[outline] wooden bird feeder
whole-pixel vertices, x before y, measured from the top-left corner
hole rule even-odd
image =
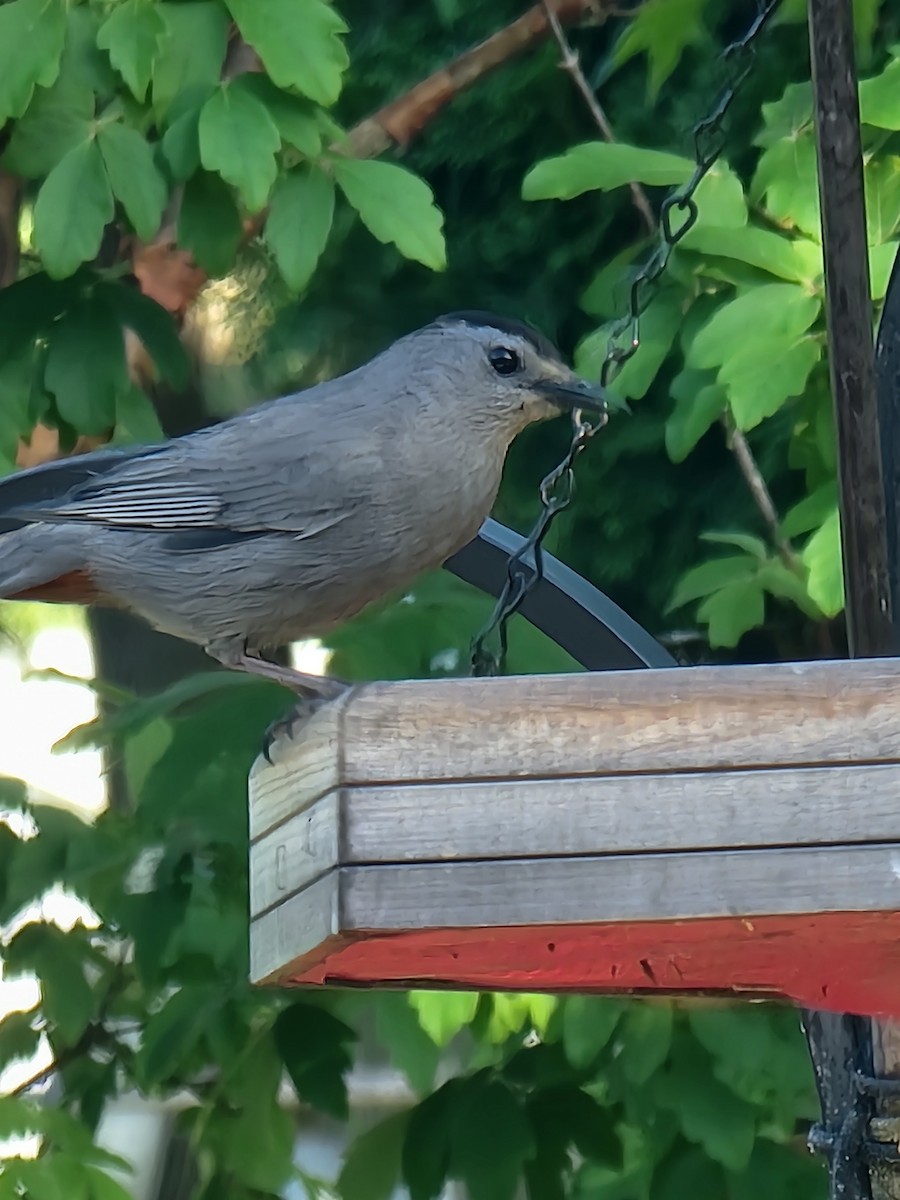
[[[262,983],[541,990],[604,993],[709,993],[788,998],[814,1008],[900,1016],[900,660],[858,661],[365,685],[324,709],[294,738],[275,743],[272,766],[260,759],[251,776],[252,978]]]
[[[835,415],[848,641],[853,661],[675,670],[670,656],[620,610],[546,555],[543,574],[520,610],[595,674],[374,684],[355,688],[273,748],[274,766],[259,760],[250,776],[252,979],[261,983],[723,995],[790,999],[801,1004],[824,1117],[810,1143],[830,1157],[832,1200],[861,1200],[874,1184],[896,1196],[895,1158],[862,1152],[870,1115],[893,1119],[900,1064],[900,1013],[900,345],[900,256],[895,260],[874,351],[851,0],[808,0],[830,366]],[[447,568],[497,596],[507,577],[499,545],[517,537],[491,523]],[[728,50],[740,56],[775,8],[766,3],[746,36]]]

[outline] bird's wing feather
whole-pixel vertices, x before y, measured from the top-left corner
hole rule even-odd
[[[36,521],[63,522],[85,522],[114,527],[171,531],[186,528],[208,528],[226,524],[223,520],[225,505],[221,497],[198,487],[188,480],[152,480],[136,482],[126,478],[99,481],[79,487],[55,503],[46,503],[13,511],[12,516],[29,518]]]
[[[150,449],[113,456],[86,456],[74,473],[39,467],[27,486],[11,487],[8,499],[0,483],[0,520],[15,523],[88,523],[107,527],[172,533],[218,531],[250,535],[281,531],[308,538],[343,519],[352,505],[355,483],[326,478],[314,455],[276,438],[269,440],[258,460],[247,440],[248,427],[226,428],[225,424]],[[221,539],[213,536],[208,545],[220,545]]]

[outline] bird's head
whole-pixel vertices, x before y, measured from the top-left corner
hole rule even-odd
[[[566,365],[558,349],[542,333],[522,322],[475,310],[444,315],[404,340],[413,354],[415,372],[426,391],[433,392],[439,383],[453,392],[454,401],[472,410],[473,419],[500,423],[512,433],[535,421],[543,420],[580,408],[604,415],[607,403],[600,388],[583,380]]]

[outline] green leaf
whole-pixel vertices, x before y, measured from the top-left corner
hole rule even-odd
[[[753,579],[760,567],[757,559],[748,555],[732,555],[702,563],[684,573],[678,581],[666,607],[667,613],[682,607],[689,603],[707,596],[730,584],[743,584]]]
[[[750,198],[755,204],[765,197],[766,210],[780,222],[800,230],[813,239],[821,240],[821,225],[815,142],[811,130],[795,137],[787,137],[773,144],[760,158],[750,187]]]
[[[838,500],[836,480],[830,480],[804,498],[787,511],[781,521],[780,529],[784,537],[793,538],[818,528],[836,509]]]
[[[48,391],[54,395],[59,415],[81,433],[99,435],[111,428],[115,420],[115,402],[117,394],[128,386],[127,370],[122,330],[111,309],[101,297],[88,297],[67,313],[53,329],[43,378]]]
[[[571,199],[591,190],[607,191],[635,182],[651,186],[670,186],[686,182],[692,174],[693,164],[690,160],[665,152],[641,148],[620,143],[590,142],[572,148],[563,155],[538,162],[526,175],[521,189],[525,201],[552,199]]]
[[[163,157],[174,180],[181,182],[188,180],[200,168],[199,131],[199,118],[202,105],[198,105],[182,113],[172,121],[162,138],[161,147]]]
[[[871,79],[862,81],[859,86],[860,119],[862,124],[893,131],[900,130],[900,59],[894,58],[881,74]]]
[[[79,145],[67,152],[46,178],[38,194],[34,212],[34,238],[49,276],[59,279],[70,275],[83,263],[94,258],[99,250],[104,230],[115,214],[112,191],[99,147],[93,140]]]
[[[404,168],[382,161],[336,158],[333,162],[335,177],[346,198],[372,234],[380,241],[395,245],[404,256],[437,271],[443,270],[446,264],[446,251],[443,232],[443,214],[435,204],[431,188],[421,179]]]
[[[0,161],[5,169],[30,179],[46,176],[69,151],[88,141],[91,135],[95,103],[91,87],[73,78],[71,73],[62,73],[53,87],[36,89],[31,103],[22,118],[14,125],[9,144]]]
[[[199,144],[201,161],[206,171],[215,171],[237,188],[244,203],[251,212],[257,212],[264,207],[277,174],[276,152],[280,149],[281,141],[278,130],[265,106],[247,90],[224,86],[215,91],[201,111],[199,121]]]
[[[684,247],[707,255],[736,259],[782,279],[800,283],[810,283],[822,275],[822,251],[819,245],[805,239],[792,239],[772,231],[750,226],[739,228],[721,228],[711,225],[696,226],[689,231],[683,240]]]
[[[154,406],[144,392],[133,386],[116,397],[115,434],[110,440],[110,445],[143,445],[164,441],[165,435]]]
[[[798,1155],[792,1145],[775,1143],[765,1138],[758,1138],[746,1169],[738,1173],[730,1173],[728,1181],[728,1200],[757,1200],[764,1195],[767,1200],[819,1200],[828,1191],[822,1164],[811,1155]]]
[[[709,596],[699,607],[697,617],[708,625],[708,637],[711,647],[735,647],[745,632],[761,625],[764,621],[765,609],[764,593],[757,580],[729,584]]]
[[[15,463],[20,438],[29,435],[34,425],[29,409],[29,399],[36,370],[34,353],[28,351],[17,358],[0,361],[0,461],[5,461],[12,468]]]
[[[669,77],[679,62],[686,48],[704,40],[705,32],[701,18],[707,0],[647,0],[636,12],[628,24],[614,51],[613,62],[617,68],[640,53],[646,53],[648,61],[648,98],[655,99],[661,86]]]
[[[752,288],[718,308],[695,337],[687,354],[687,365],[698,368],[718,367],[748,350],[757,356],[761,343],[777,339],[793,341],[805,333],[818,317],[821,307],[821,299],[807,294],[800,286],[778,283]]]
[[[40,978],[44,1013],[60,1041],[70,1046],[76,1043],[95,1014],[97,1000],[85,974],[85,966],[89,952],[82,927],[77,926],[71,931],[63,931],[51,923],[33,922],[24,926],[9,942],[4,955],[6,967],[11,974],[32,971]]]
[[[811,83],[807,81],[788,84],[779,100],[762,104],[763,127],[754,139],[754,144],[763,147],[770,147],[785,139],[794,140],[801,134],[808,132],[812,126],[812,110],[813,104]]]
[[[139,1079],[147,1086],[162,1084],[173,1076],[187,1069],[189,1057],[196,1047],[212,1014],[225,1002],[225,996],[218,986],[184,986],[172,995],[158,1012],[152,1014],[144,1027],[140,1047],[136,1055],[135,1068]]]
[[[393,1114],[353,1141],[345,1158],[337,1183],[337,1188],[342,1200],[388,1200],[393,1195],[400,1174],[402,1150],[409,1120],[409,1113],[405,1111]]]
[[[686,1013],[692,1034],[713,1058],[715,1077],[743,1099],[776,1115],[780,1109],[788,1120],[788,1129],[813,1100],[814,1086],[811,1066],[798,1021],[790,1021],[790,1013],[765,1005],[727,1003],[719,1005],[689,1008]]]
[[[473,1020],[479,1003],[479,994],[475,992],[440,992],[411,990],[408,994],[409,1003],[416,1013],[421,1026],[435,1044],[442,1047],[447,1045],[458,1032]]]
[[[878,24],[879,12],[885,0],[853,0],[852,4],[854,29],[857,54],[860,61],[868,61],[871,57],[873,40]]]
[[[264,1029],[251,1035],[250,1052],[239,1056],[225,1077],[223,1090],[226,1103],[213,1113],[203,1140],[213,1150],[217,1164],[224,1174],[233,1174],[249,1191],[280,1194],[291,1174],[293,1149],[296,1136],[296,1119],[279,1104],[278,1091],[283,1071],[270,1033]]]
[[[809,573],[807,587],[810,596],[826,616],[834,617],[844,608],[844,589],[841,550],[840,518],[836,506],[819,528],[806,543],[801,558]]]
[[[896,231],[900,222],[900,157],[893,155],[884,155],[869,161],[865,166],[864,174],[866,209],[867,235],[870,244],[880,244],[887,241]],[[898,88],[900,88],[900,75],[898,75]]]
[[[65,36],[65,5],[62,0],[14,0],[0,7],[0,127],[9,119],[21,116],[28,106],[35,86],[51,87],[57,77]]]
[[[16,1010],[7,1013],[0,1022],[0,1069],[4,1069],[13,1063],[30,1059],[36,1055],[40,1044],[40,1034],[35,1027],[37,1010],[22,1011]]]
[[[89,1193],[92,1200],[132,1200],[132,1193],[117,1180],[97,1166],[86,1164],[84,1170],[88,1178]]]
[[[341,1119],[345,1119],[348,1111],[344,1075],[351,1065],[351,1057],[346,1044],[355,1040],[357,1035],[351,1028],[325,1010],[301,1002],[291,1006],[278,1015],[274,1028],[275,1043],[300,1098]]]
[[[871,292],[873,301],[880,301],[885,298],[893,266],[900,248],[900,244],[896,241],[890,241],[881,245],[869,247],[869,261]]]
[[[314,110],[308,101],[277,88],[267,76],[257,73],[240,76],[231,86],[245,88],[263,103],[276,125],[283,140],[309,158],[315,158],[321,151],[322,131]]]
[[[434,1200],[442,1190],[449,1170],[451,1147],[451,1121],[457,1103],[464,1089],[460,1078],[451,1078],[423,1101],[411,1112],[404,1142],[401,1158],[402,1175],[412,1200]]]
[[[556,999],[552,996],[524,993],[492,993],[490,997],[490,1009],[486,1033],[488,1041],[495,1043],[505,1042],[512,1034],[519,1034],[526,1028],[533,1029],[541,1035],[546,1031],[546,1026],[556,1007]]]
[[[229,24],[228,15],[219,0],[192,0],[184,3],[160,3],[156,7],[165,24],[166,33],[161,41],[152,69],[152,103],[157,117],[167,117],[175,101],[187,93],[210,90],[218,84],[226,51]]]
[[[727,389],[729,405],[738,428],[746,432],[778,411],[789,397],[802,395],[806,388],[810,373],[822,357],[822,346],[816,338],[807,337],[793,343],[786,339],[773,337],[756,342],[749,342],[746,348],[729,359],[720,369],[718,379]]]
[[[513,1200],[524,1162],[534,1155],[534,1136],[525,1111],[520,1101],[501,1081],[475,1077],[464,1085],[462,1101],[454,1112],[450,1174],[465,1183],[471,1200]]]
[[[608,262],[595,276],[582,295],[580,302],[581,307],[591,315],[607,318],[621,317],[626,308],[629,286],[628,272],[637,257],[646,251],[649,244],[647,240],[642,240],[628,246]]]
[[[624,1016],[619,1032],[622,1047],[619,1059],[625,1076],[631,1083],[639,1085],[648,1081],[667,1059],[672,1042],[674,1008],[667,1002],[660,1003],[643,1001],[629,1006]]]
[[[150,240],[158,231],[168,195],[168,188],[156,164],[151,147],[137,131],[119,123],[107,123],[100,127],[97,138],[114,195],[121,203],[135,231],[141,239]]]
[[[754,558],[760,563],[766,562],[768,553],[766,543],[760,538],[754,535],[731,531],[727,532],[711,531],[700,535],[703,540],[711,543],[736,547]]]
[[[416,1014],[410,1005],[406,993],[384,992],[374,992],[369,999],[373,1010],[377,1036],[389,1052],[391,1061],[406,1074],[413,1089],[422,1096],[433,1090],[435,1076],[440,1056],[439,1048],[422,1028]]]
[[[192,177],[185,186],[178,221],[178,244],[190,250],[198,264],[211,276],[215,277],[226,273],[233,265],[243,232],[241,220],[230,190],[217,175],[201,171]]]
[[[640,342],[637,350],[613,379],[608,389],[611,395],[631,399],[644,398],[670,351],[682,321],[682,294],[670,287],[657,296],[643,315],[640,324]],[[586,377],[599,378],[608,349],[610,336],[616,327],[613,323],[588,335],[576,348],[575,357],[576,370]]]
[[[273,191],[265,229],[265,239],[285,280],[294,291],[302,291],[310,280],[328,239],[332,224],[334,208],[334,185],[330,177],[314,166],[301,166],[289,172],[279,180]]]
[[[591,1066],[599,1054],[608,1044],[626,1009],[624,1002],[614,999],[583,996],[568,996],[562,1003],[562,1025],[561,1040],[567,1060],[577,1069],[584,1069]]]
[[[110,14],[97,33],[97,45],[108,52],[112,65],[121,75],[137,100],[144,101],[160,43],[167,31],[167,26],[156,5],[147,0],[123,0]]]
[[[708,1156],[731,1170],[740,1171],[746,1168],[752,1152],[756,1135],[755,1109],[738,1097],[728,1088],[710,1076],[708,1062],[698,1053],[691,1039],[685,1038],[678,1043],[667,1076],[659,1089],[661,1100],[675,1112],[686,1138],[702,1147]]]
[[[666,422],[665,435],[667,453],[673,462],[680,463],[685,459],[725,410],[726,398],[725,390],[717,383],[708,383],[708,373],[687,368],[676,377],[671,386],[671,393],[676,403]]]
[[[726,1194],[724,1174],[721,1166],[696,1147],[686,1147],[682,1141],[677,1148],[677,1152],[661,1161],[654,1175],[652,1195],[653,1200],[684,1200],[688,1197],[706,1200],[725,1200]]]
[[[255,49],[273,82],[280,88],[295,88],[323,106],[333,106],[340,93],[343,74],[350,62],[341,37],[348,27],[334,8],[323,0],[227,0],[230,11],[245,41]]]
[[[720,160],[706,173],[693,195],[698,208],[698,216],[695,230],[708,225],[724,229],[737,229],[746,226],[748,218],[747,204],[741,180],[728,165]]]
[[[162,375],[177,389],[184,389],[189,377],[190,361],[172,317],[163,307],[136,289],[120,281],[101,281],[96,285],[95,294],[104,298],[121,322],[138,336]]]

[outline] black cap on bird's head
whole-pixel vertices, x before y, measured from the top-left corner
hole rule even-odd
[[[551,340],[537,329],[523,321],[478,310],[465,310],[442,315],[432,323],[436,328],[460,325],[492,335],[486,357],[494,372],[513,381],[513,376],[524,375],[523,384],[532,393],[539,396],[559,411],[569,411],[581,408],[600,414],[607,412],[607,397],[600,387],[589,383],[574,373],[566,364],[559,350]],[[527,361],[522,349],[531,351]]]

